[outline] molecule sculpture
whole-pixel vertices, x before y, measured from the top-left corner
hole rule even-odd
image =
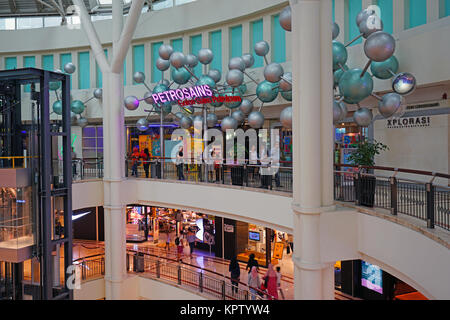
[[[179,104],[181,111],[174,114],[181,128],[188,129],[197,124],[206,123],[207,127],[215,127],[218,123],[218,118],[215,113],[217,108],[223,106],[229,110],[229,115],[221,120],[220,127],[224,132],[228,129],[236,129],[245,123],[246,117],[249,126],[255,129],[261,128],[264,123],[264,116],[261,109],[265,103],[269,103],[275,100],[279,94],[287,101],[292,101],[292,74],[284,71],[280,63],[269,63],[266,57],[270,50],[269,43],[262,41],[255,44],[255,54],[264,58],[265,63],[264,74],[265,80],[260,82],[254,79],[247,69],[252,68],[255,62],[254,55],[247,53],[240,57],[233,57],[229,60],[228,69],[222,82],[222,74],[218,69],[208,68],[214,58],[214,54],[210,49],[204,48],[198,51],[197,55],[191,54],[185,54],[173,50],[172,46],[165,44],[159,48],[159,57],[156,62],[157,69],[162,72],[162,78],[152,90],[145,82],[145,73],[137,72],[132,76],[136,83],[144,84],[148,91],[141,100],[134,96],[129,96],[124,99],[124,107],[129,110],[136,110],[143,100],[153,108],[145,111],[150,113],[147,117],[139,119],[135,127],[142,131],[146,131],[149,124],[148,119],[150,114],[154,112],[165,115],[172,113],[172,106],[178,104],[178,100],[163,103],[153,101],[153,95],[173,90],[206,85],[212,90],[213,96],[207,103],[199,102],[204,106]],[[247,93],[248,89],[247,84],[251,82],[256,83],[256,90],[254,94]],[[203,74],[198,76],[194,73],[194,69],[199,63],[203,65]],[[164,78],[164,73],[171,68],[172,83]],[[194,112],[199,109],[205,111],[206,119],[199,115],[193,117]],[[254,104],[257,99],[261,104],[258,110],[254,110]],[[284,123],[289,124],[289,120]]]
[[[347,117],[347,108],[346,104],[357,105],[358,109],[353,113],[353,119],[356,124],[362,127],[367,127],[373,122],[373,111],[369,108],[360,106],[361,102],[371,95],[378,100],[378,111],[385,118],[400,117],[404,114],[406,107],[404,96],[412,93],[416,86],[416,78],[411,74],[406,72],[398,73],[399,62],[394,55],[396,46],[395,39],[388,33],[383,31],[383,22],[374,10],[369,8],[361,11],[356,17],[356,21],[360,34],[346,45],[336,40],[340,32],[338,24],[332,23],[332,47],[334,80],[335,98],[333,106],[333,118],[334,124],[341,122]],[[347,48],[361,37],[365,39],[363,48],[368,61],[364,69],[347,67],[348,54]],[[373,93],[374,83],[373,77],[382,80],[392,79],[392,92],[380,97]],[[279,21],[282,28],[287,31],[291,31],[291,10],[289,6],[284,8],[280,15]],[[372,76],[368,71],[370,67]]]
[[[93,91],[93,96],[84,102],[79,100],[71,100],[71,122],[83,128],[87,126],[88,122],[86,118],[81,115],[86,110],[86,104],[93,99],[102,100],[102,88],[98,88]],[[58,115],[62,115],[62,102],[58,93],[58,91],[61,87],[61,83],[57,81],[49,82],[49,90],[54,91],[57,99],[52,106],[53,113]],[[64,69],[65,73],[69,74],[73,74],[76,70],[76,66],[71,62],[69,62],[64,65]],[[60,70],[55,70],[55,72],[64,73]]]

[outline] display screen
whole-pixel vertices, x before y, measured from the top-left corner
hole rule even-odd
[[[258,232],[254,232],[250,231],[249,234],[249,239],[255,241],[260,241],[260,233]]]
[[[377,292],[381,294],[383,294],[382,282],[382,270],[377,266],[371,264],[364,261],[362,261],[362,266],[361,285],[369,289]]]

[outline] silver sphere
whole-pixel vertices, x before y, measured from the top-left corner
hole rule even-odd
[[[250,126],[254,129],[259,129],[263,126],[264,122],[264,116],[261,112],[257,111],[254,111],[250,113],[248,117],[248,122]]]
[[[159,50],[159,55],[162,59],[167,60],[169,60],[173,52],[174,52],[173,47],[167,44],[164,44],[160,46],[158,52]]]
[[[142,132],[146,131],[148,129],[149,123],[147,119],[146,118],[142,118],[138,120],[136,124],[137,129]]]
[[[238,125],[238,123],[234,118],[230,116],[227,116],[223,118],[221,122],[221,128],[223,132],[226,132],[227,129],[233,129],[233,130],[237,129]]]
[[[79,127],[83,128],[87,126],[88,125],[88,121],[85,117],[81,117],[76,121],[78,122],[76,122]]]
[[[245,115],[247,115],[251,113],[253,109],[253,102],[247,99],[243,99],[239,108]]]
[[[354,121],[358,126],[363,127],[368,127],[371,123],[373,118],[373,114],[371,110],[367,108],[363,107],[354,112],[353,119],[354,117]]]
[[[283,78],[281,78],[280,83],[279,83],[281,91],[285,92],[293,90],[292,89],[292,74],[291,72],[288,72],[284,73]]]
[[[338,37],[340,33],[340,29],[339,25],[335,22],[333,22],[332,27],[332,40],[334,40]]]
[[[364,44],[364,51],[367,57],[372,60],[377,62],[381,62],[386,60],[390,58],[394,54],[396,46],[395,39],[389,34],[385,32],[381,31],[376,32],[371,34],[367,39]]]
[[[144,101],[148,104],[152,105],[154,102],[152,95],[152,92],[148,91],[150,92],[146,92],[144,95]]]
[[[201,63],[205,65],[210,64],[212,61],[214,57],[213,51],[207,48],[202,48],[198,53],[198,58],[200,62]]]
[[[340,117],[339,121],[343,121],[347,118],[348,110],[346,104],[344,102],[340,102],[339,105],[342,111],[341,113],[341,117]]]
[[[217,124],[218,120],[217,116],[213,113],[208,113],[206,119],[207,124],[208,128],[212,128],[213,127]]]
[[[261,41],[261,42],[256,43],[254,48],[255,52],[258,56],[266,56],[268,53],[270,49],[270,48],[269,44],[265,41]]]
[[[94,90],[93,95],[96,99],[100,100],[102,99],[102,95],[103,91],[102,88],[98,88]]]
[[[359,28],[360,33],[362,33],[364,38],[366,39],[372,34],[378,31],[382,31],[384,27],[383,24],[382,20],[375,14],[368,17],[367,18],[367,19],[360,23]]]
[[[186,116],[183,115],[181,119],[180,120],[180,127],[184,129],[190,129],[188,128],[192,127],[193,123],[192,119],[190,117]]]
[[[339,102],[335,101],[333,103],[333,123],[336,124],[340,121],[341,121],[342,117],[343,110],[342,110],[340,105]]]
[[[291,106],[284,108],[280,115],[280,121],[285,128],[292,128],[292,106]]]
[[[245,115],[241,110],[237,110],[233,112],[232,111],[231,117],[235,119],[238,123],[238,124],[242,124],[242,123],[245,119]]]
[[[145,81],[145,74],[142,72],[138,71],[133,74],[133,80],[137,83],[144,83]]]
[[[255,62],[254,58],[252,54],[247,53],[242,56],[245,66],[245,68],[251,68],[254,64]]]
[[[75,65],[71,62],[69,62],[64,65],[64,71],[69,74],[73,74],[76,70],[76,69]]]
[[[170,66],[170,62],[169,60],[165,60],[159,57],[156,62],[156,66],[159,71],[164,71],[168,70]]]
[[[77,114],[71,111],[71,122],[72,124],[76,124],[77,120]]]
[[[133,96],[129,96],[124,99],[124,104],[126,108],[127,109],[132,111],[137,109],[139,106],[139,101],[137,97]]]
[[[192,54],[188,54],[186,57],[186,63],[188,67],[193,68],[197,66],[198,64],[198,60],[197,56],[196,56]]]
[[[217,83],[221,80],[222,75],[220,71],[216,69],[211,69],[209,70],[207,75],[211,78]]]
[[[264,76],[266,80],[270,82],[275,83],[280,81],[282,76],[284,73],[284,71],[282,67],[279,63],[271,63],[265,67],[264,70]]]
[[[379,103],[378,109],[381,115],[385,118],[389,118],[395,115],[399,109],[404,103],[404,99],[400,94],[394,93],[388,93],[382,97],[382,99]]]
[[[170,57],[170,64],[174,67],[178,69],[183,67],[186,63],[186,56],[181,52],[173,52],[171,56]]]
[[[226,76],[226,81],[229,86],[236,88],[243,84],[244,79],[244,75],[243,72],[237,69],[229,70]]]
[[[281,12],[279,16],[279,22],[282,28],[287,31],[291,31],[291,8],[290,6],[286,6]]]
[[[170,83],[168,79],[161,79],[158,83],[158,84],[162,84],[167,87],[169,87]]]
[[[376,13],[374,10],[370,9],[365,9],[361,11],[360,11],[357,16],[356,19],[356,25],[359,27],[361,23],[361,22],[366,21],[367,18],[372,15],[375,15]]]
[[[228,65],[229,70],[237,69],[243,72],[245,70],[246,66],[244,60],[240,57],[234,57],[232,58],[231,58],[228,64]]]
[[[392,87],[395,92],[402,95],[406,95],[410,94],[415,90],[416,84],[416,80],[414,76],[412,74],[408,73],[401,73],[396,75],[392,81]]]

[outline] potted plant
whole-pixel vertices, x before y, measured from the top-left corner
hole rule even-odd
[[[375,165],[374,158],[383,151],[389,150],[389,148],[384,144],[375,140],[371,141],[366,139],[361,141],[356,150],[350,155],[348,159],[351,164],[371,167]],[[374,207],[374,202],[376,183],[376,178],[373,176],[363,175],[359,175],[354,178],[355,194],[359,205]],[[367,172],[368,168],[366,168]]]

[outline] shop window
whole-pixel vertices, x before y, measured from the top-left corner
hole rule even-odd
[[[89,158],[94,159],[103,158],[103,126],[88,126],[83,129],[82,149],[83,159]]]
[[[242,55],[242,25],[237,26],[233,27],[230,30],[230,57],[241,57]]]
[[[198,56],[198,52],[202,49],[202,35],[200,34],[201,35],[192,36],[190,39],[190,49],[191,53],[197,56]],[[193,71],[196,76],[198,77],[202,75],[202,65],[203,64],[199,63],[198,64],[194,69]]]
[[[6,58],[5,59],[5,70],[8,70],[17,69],[17,58],[15,57],[8,57]]]
[[[145,50],[144,45],[135,45],[137,46],[133,46],[133,74],[136,72],[141,72],[145,73]],[[134,80],[133,83],[135,85],[137,84]]]
[[[272,17],[272,43],[271,47],[272,53],[272,62],[282,63],[286,61],[286,32],[281,26],[279,22],[279,15],[277,15]]]
[[[90,88],[90,56],[89,52],[82,52],[78,53],[78,65],[79,63],[78,73],[79,89],[86,89]]]
[[[263,41],[263,19],[260,19],[260,20],[252,22],[251,25],[251,52],[254,56],[255,62],[253,67],[256,68],[261,67],[264,65],[264,61],[263,57],[256,55],[254,51],[255,44],[261,41]]]
[[[151,46],[151,55],[152,67],[152,71],[151,82],[154,83],[155,83],[161,80],[162,79],[161,75],[161,71],[158,70],[156,66],[156,62],[159,57],[159,49],[163,42],[156,42],[158,43],[153,43]]]
[[[439,0],[439,18],[443,18],[449,16],[450,16],[450,0]]]
[[[54,69],[54,60],[53,55],[43,55],[42,58],[42,67],[44,70],[53,71]]]
[[[358,26],[356,24],[356,18],[358,14],[362,9],[362,0],[346,0],[345,3],[346,20],[345,29],[345,42],[349,42],[355,38],[360,34]],[[362,43],[362,39],[360,38],[351,45],[354,45]]]

